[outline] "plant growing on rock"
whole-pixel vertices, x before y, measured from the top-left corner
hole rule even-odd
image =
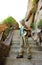
[[[38,23],[38,28],[42,29],[42,19],[40,19],[40,21]]]

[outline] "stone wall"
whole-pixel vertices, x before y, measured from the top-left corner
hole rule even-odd
[[[35,16],[34,23],[38,24],[39,20],[42,19],[42,0],[39,0],[37,11]],[[36,26],[37,28],[37,25]]]
[[[29,19],[27,23],[26,21],[26,24],[29,28],[33,19],[33,17],[34,17],[34,23],[37,23],[41,18],[42,20],[42,0],[39,0],[37,5],[37,9],[35,15],[33,16],[33,12]],[[26,18],[28,17],[30,11],[33,7],[34,6],[32,0],[28,0],[28,5],[27,9]],[[41,7],[41,11],[40,9]],[[37,0],[35,0],[35,1],[36,1]]]
[[[32,0],[28,0],[28,5],[27,9],[26,18],[27,18],[29,13],[33,6]],[[32,14],[28,22],[26,22],[26,24],[29,28],[31,23],[32,22],[33,16],[33,14]]]

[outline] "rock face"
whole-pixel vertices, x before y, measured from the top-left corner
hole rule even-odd
[[[7,24],[0,24],[0,35],[4,29],[8,28],[9,27],[5,25]]]
[[[31,9],[33,5],[32,0],[28,0],[28,4],[27,11],[27,15],[25,16],[28,16],[29,12]]]
[[[26,24],[29,28],[32,22],[37,23],[38,23],[39,20],[42,19],[42,0],[38,0],[38,3],[35,5],[37,5],[37,9],[35,13],[35,16],[32,12],[32,16],[31,14],[30,17],[28,21],[27,23],[26,21]],[[31,1],[33,0],[28,0],[28,6],[27,11],[26,15],[27,13],[26,18],[29,16],[30,11],[34,6],[33,2]],[[34,21],[33,22],[33,18],[34,16]],[[35,1],[36,1],[37,0],[35,0]],[[34,7],[34,9],[35,9],[35,8]]]
[[[27,18],[29,13],[33,6],[32,0],[28,0],[28,5],[27,9],[26,18]],[[26,22],[26,24],[29,28],[31,23],[31,22],[33,18],[33,14],[32,14],[28,22]]]
[[[35,16],[34,23],[39,24],[37,23],[41,20],[39,19],[42,19],[42,0],[39,0],[38,7],[37,11]],[[37,25],[36,26],[37,28]]]

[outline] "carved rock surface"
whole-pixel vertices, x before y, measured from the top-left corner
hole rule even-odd
[[[38,24],[39,20],[42,19],[42,0],[39,0],[37,11],[35,16],[34,23]],[[36,26],[37,26],[37,25],[36,24]]]

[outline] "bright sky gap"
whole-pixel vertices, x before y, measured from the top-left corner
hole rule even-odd
[[[9,16],[11,16],[15,18],[18,22],[20,21],[25,17],[27,9],[27,4],[28,0],[0,0],[0,22]]]

